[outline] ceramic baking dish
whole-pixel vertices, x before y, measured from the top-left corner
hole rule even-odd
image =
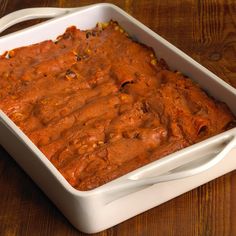
[[[88,233],[93,233],[101,231],[184,193],[226,173],[236,169],[236,127],[230,130],[160,159],[93,190],[87,191],[79,191],[73,188],[43,154],[15,124],[0,110],[0,143],[41,188],[75,227],[81,231]],[[116,6],[109,4],[98,4],[75,9],[58,9],[54,8],[28,9],[21,10],[0,19],[0,31],[18,22],[34,18],[57,17],[48,21],[18,32],[0,38],[0,54],[10,49],[39,42],[48,39],[54,39],[65,31],[67,27],[74,25],[81,29],[93,28],[97,22],[105,22],[111,19],[115,20],[136,40],[153,48],[159,58],[164,58],[167,62],[171,69],[180,71],[187,75],[197,82],[210,94],[219,100],[224,101],[236,115],[236,90],[155,33]]]

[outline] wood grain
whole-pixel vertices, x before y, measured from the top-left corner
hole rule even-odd
[[[122,8],[156,32],[175,45],[216,74],[221,78],[236,88],[236,0],[197,0],[168,0],[164,1],[158,0],[125,0],[117,1],[108,1]],[[172,200],[96,235],[101,236],[126,236],[135,235],[140,236],[165,235],[182,236],[199,235],[203,236],[222,235],[232,236],[236,235],[236,172],[234,171],[205,185]],[[43,193],[4,150],[0,147],[0,235],[6,236],[21,235],[84,235],[74,228]],[[36,0],[32,1],[22,0],[0,0],[0,16],[22,8],[44,6],[74,7],[97,3],[103,1],[83,0]],[[5,34],[39,22],[38,20],[19,24],[7,30]]]

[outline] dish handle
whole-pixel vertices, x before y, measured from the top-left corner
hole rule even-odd
[[[132,193],[141,190],[145,187],[164,182],[172,181],[190,177],[196,175],[200,174],[212,168],[223,160],[226,155],[234,148],[236,148],[236,135],[231,135],[227,137],[224,136],[219,139],[213,140],[213,143],[207,144],[207,148],[211,148],[211,152],[207,154],[201,154],[205,152],[206,146],[205,144],[188,153],[185,157],[184,161],[179,165],[161,175],[153,177],[140,177],[137,173],[126,178],[119,182],[113,183],[105,188],[101,189],[101,193],[104,197],[105,205],[115,200]],[[189,159],[191,160],[191,157],[195,157],[193,161],[188,160]]]
[[[0,19],[0,33],[4,31],[8,28],[18,23],[25,21],[34,19],[53,18],[64,15],[71,12],[81,10],[87,7],[69,8],[64,8],[44,7],[40,7],[38,8],[28,8],[16,11],[9,14],[5,16]]]

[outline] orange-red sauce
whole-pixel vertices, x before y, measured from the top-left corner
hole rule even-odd
[[[226,130],[228,124],[234,120],[233,115],[223,103],[216,101],[210,97],[196,84],[179,73],[171,72],[165,63],[156,59],[152,49],[133,41],[115,22],[111,22],[107,25],[99,25],[94,30],[82,31],[71,26],[56,42],[47,41],[34,45],[15,49],[2,56],[0,60],[0,107],[28,136],[58,169],[71,185],[80,190],[87,190],[92,189],[166,155]]]

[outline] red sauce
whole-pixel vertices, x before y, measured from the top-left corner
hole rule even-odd
[[[0,108],[18,125],[57,168],[72,186],[80,190],[88,190],[97,187],[159,158],[219,133],[227,129],[227,125],[235,119],[226,106],[210,97],[195,83],[181,74],[170,71],[163,60],[157,60],[152,49],[146,46],[133,41],[116,23],[112,21],[108,24],[98,26],[92,30],[82,31],[71,26],[56,42],[48,41],[26,47],[14,49],[1,57],[0,62]]]

